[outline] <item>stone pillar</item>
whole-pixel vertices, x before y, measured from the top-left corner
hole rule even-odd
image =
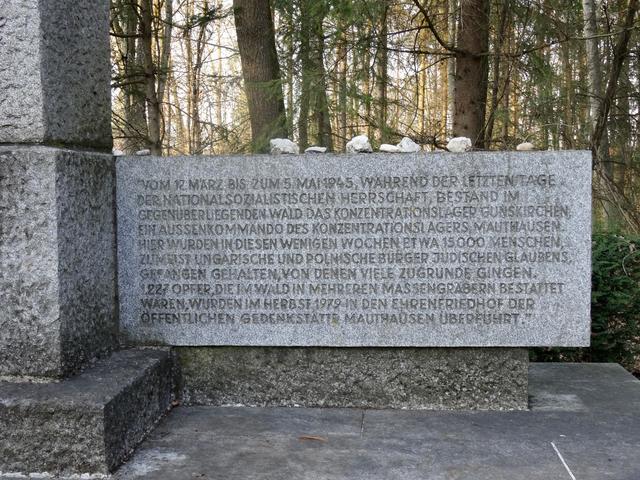
[[[118,315],[116,285],[115,187],[110,118],[109,0],[0,0],[0,433],[0,475],[24,477],[37,472],[66,475],[105,474],[118,467],[172,404],[171,360],[166,350],[130,350],[111,353],[118,346]]]
[[[114,348],[117,340],[116,274],[114,210],[114,165],[110,151],[112,143],[110,121],[109,0],[0,0],[0,198],[0,368],[0,377],[15,376],[54,378],[66,376],[79,370],[90,360]]]
[[[0,143],[45,144],[55,146],[86,147],[110,152],[112,143],[111,137],[109,17],[109,2],[105,0],[0,0],[0,123]]]

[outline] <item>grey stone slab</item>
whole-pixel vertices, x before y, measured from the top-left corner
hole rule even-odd
[[[636,452],[640,441],[640,422],[636,406],[640,398],[640,382],[614,366],[560,364],[556,365],[531,364],[531,394],[534,399],[542,393],[575,396],[589,411],[569,410],[560,405],[557,409],[504,412],[440,412],[384,410],[332,410],[334,429],[322,423],[315,428],[300,428],[300,418],[309,415],[309,427],[313,426],[319,411],[315,409],[260,409],[209,407],[177,408],[114,477],[118,480],[142,480],[146,479],[181,480],[185,478],[269,480],[290,479],[329,480],[348,479],[365,480],[443,480],[462,479],[485,480],[542,480],[575,478],[581,480],[636,480],[640,475],[640,458]],[[361,434],[338,430],[341,419],[339,412],[364,414]],[[236,416],[245,418],[231,425],[226,422],[230,411]],[[305,440],[300,438],[314,434],[326,440]],[[194,427],[210,436],[199,435],[194,443]],[[554,444],[571,472],[567,471],[554,448]],[[252,422],[260,423],[260,428],[252,429]],[[270,424],[274,427],[265,430],[261,426]]]
[[[467,409],[496,410],[526,409],[528,390],[528,353],[526,349],[504,348],[328,348],[306,347],[295,348],[257,347],[180,347],[175,349],[176,361],[180,369],[180,396],[185,404],[206,405],[283,406],[386,408],[451,410]]]
[[[591,156],[589,152],[557,152],[477,152],[462,154],[279,156],[163,158],[119,158],[117,165],[121,317],[123,333],[133,343],[184,345],[352,346],[578,346],[590,344]]]
[[[117,317],[114,198],[114,179],[113,158],[108,155],[40,147],[0,146],[0,277],[0,376],[60,377],[78,370],[88,361],[113,349],[117,342],[118,321]]]
[[[0,143],[45,143],[51,145],[66,145],[85,146],[98,149],[110,149],[112,143],[110,122],[111,114],[109,24],[109,2],[105,0],[87,0],[80,2],[72,0],[0,0],[0,91]]]
[[[201,439],[205,440],[212,435],[222,437],[231,432],[238,436],[251,436],[267,434],[287,434],[293,430],[299,431],[301,435],[326,437],[333,436],[361,436],[363,413],[360,409],[328,408],[317,408],[313,409],[301,408],[224,408],[217,411],[215,426],[209,425],[203,425],[201,415],[208,415],[210,406],[190,406],[188,410],[194,409],[191,415],[182,417],[182,427],[186,430],[192,430],[194,440]],[[157,436],[171,435],[171,430],[165,425],[157,431]]]
[[[154,426],[171,405],[173,389],[169,352],[149,349],[116,352],[108,359],[102,360],[80,375],[57,383],[18,383],[0,382],[0,464],[0,474],[47,472],[51,474],[105,474],[119,466]]]
[[[535,410],[544,409],[552,409],[553,404],[558,404],[562,398],[576,398],[580,402],[576,407],[576,411],[595,411],[605,402],[611,409],[618,411],[640,411],[640,382],[620,365],[612,363],[577,363],[571,364],[549,363],[538,363],[530,372],[529,381],[532,394],[531,403],[531,408]],[[571,377],[564,373],[571,368]]]

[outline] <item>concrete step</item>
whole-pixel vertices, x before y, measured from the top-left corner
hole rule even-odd
[[[22,472],[47,472],[51,474],[106,474],[118,467],[153,428],[170,407],[172,400],[171,360],[168,351],[153,349],[133,349],[114,353],[77,376],[60,382],[50,383],[20,383],[0,382],[0,477],[7,477]]]

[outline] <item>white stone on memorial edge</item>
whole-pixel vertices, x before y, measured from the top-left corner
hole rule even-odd
[[[415,142],[409,137],[404,137],[398,144],[399,151],[403,153],[415,153],[420,151],[421,149],[420,145]]]
[[[306,149],[305,148],[305,153],[326,153],[327,149],[327,147],[315,146],[311,146]]]
[[[535,149],[534,145],[532,143],[528,142],[523,142],[516,146],[516,150],[519,151],[531,151]]]
[[[472,142],[470,138],[464,137],[453,137],[448,143],[446,147],[449,152],[460,153],[470,151],[472,147]]]
[[[125,154],[126,153],[122,151],[117,149],[113,149],[112,151],[112,155],[115,156],[124,156]]]
[[[390,153],[398,153],[401,151],[399,146],[388,144],[381,144],[379,148],[380,153],[381,152]]]
[[[145,149],[137,151],[135,155],[138,156],[149,156],[151,155],[151,151],[148,149]]]
[[[288,139],[276,138],[270,140],[270,153],[275,155],[278,154],[299,154],[299,146],[295,143]]]
[[[346,153],[372,153],[373,151],[372,147],[367,136],[365,135],[360,135],[352,138],[346,145]]]

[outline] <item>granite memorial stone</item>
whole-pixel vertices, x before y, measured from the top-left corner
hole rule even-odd
[[[486,152],[395,155],[391,154],[272,157],[119,158],[117,165],[120,298],[122,332],[134,343],[179,345],[346,346],[581,346],[589,344],[591,193],[591,155],[587,152]]]

